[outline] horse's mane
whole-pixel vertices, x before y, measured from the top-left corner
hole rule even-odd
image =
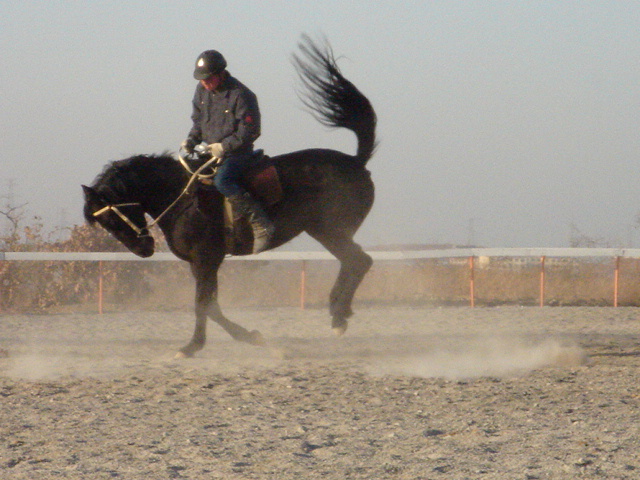
[[[185,185],[188,179],[186,172],[174,156],[166,152],[161,154],[141,155],[135,155],[125,159],[109,162],[97,176],[92,184],[92,188],[100,194],[108,202],[114,204],[133,201],[143,197],[163,196],[172,191],[180,191]],[[85,211],[85,217],[91,224],[96,220],[93,216]]]
[[[157,181],[159,179],[170,186],[174,185],[178,187],[184,183],[184,171],[172,154],[165,152],[161,154],[142,155],[135,155],[125,159],[113,161],[107,164],[102,171],[95,179],[92,186],[103,194],[110,192],[116,197],[107,196],[115,201],[125,193],[142,188],[149,184],[151,179]]]

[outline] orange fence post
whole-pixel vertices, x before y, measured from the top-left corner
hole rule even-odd
[[[539,306],[542,307],[544,306],[545,298],[545,261],[546,257],[545,256],[541,256],[540,263],[540,289],[539,287],[540,293]]]
[[[98,295],[98,306],[99,314],[103,314],[103,263],[100,259],[99,264],[99,273],[98,290],[99,288]]]
[[[471,307],[475,307],[475,278],[474,257],[472,256],[469,257],[470,280],[470,305]]]
[[[3,297],[1,289],[0,290],[0,313],[1,313],[3,308],[3,304],[2,301]],[[0,254],[1,257],[2,255],[2,260],[1,258],[0,262],[4,262],[4,258],[3,254]]]
[[[620,259],[618,255],[615,260],[614,281],[614,307],[618,307],[618,303],[619,281]]]
[[[306,305],[306,260],[302,260],[302,264],[300,284],[300,308],[305,311]]]

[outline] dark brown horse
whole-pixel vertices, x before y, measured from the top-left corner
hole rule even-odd
[[[374,199],[374,186],[366,166],[375,148],[376,115],[368,99],[340,73],[329,45],[321,49],[306,36],[299,46],[304,57],[294,56],[294,64],[307,90],[305,101],[320,122],[328,126],[347,128],[355,133],[358,143],[356,156],[329,149],[309,149],[272,157],[282,185],[283,197],[281,201],[266,208],[277,229],[269,248],[279,247],[304,231],[318,241],[341,262],[340,272],[330,294],[330,311],[333,329],[340,334],[347,329],[347,318],[352,315],[351,303],[356,290],[372,263],[371,258],[353,240],[354,235],[372,207]],[[134,253],[142,257],[154,254],[154,240],[148,234],[145,213],[155,219],[161,216],[158,223],[172,252],[189,263],[196,281],[195,330],[191,341],[181,349],[179,355],[191,356],[205,345],[207,315],[235,339],[261,346],[265,343],[259,332],[248,330],[224,317],[217,300],[217,272],[227,253],[225,246],[222,196],[217,198],[218,214],[213,217],[204,215],[197,207],[192,194],[180,196],[190,177],[172,154],[135,156],[108,164],[90,187],[83,186],[85,195],[84,216],[89,223],[98,223]]]

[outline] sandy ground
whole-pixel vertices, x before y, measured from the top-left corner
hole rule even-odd
[[[191,336],[191,313],[143,312],[98,315],[0,316],[0,479],[286,479],[513,479],[640,478],[640,308],[457,308],[359,307],[344,338],[333,338],[326,311],[289,309],[227,310],[227,315],[249,328],[258,328],[271,343],[267,349],[235,343],[214,324],[209,324],[209,344],[195,358],[177,361],[172,356]]]

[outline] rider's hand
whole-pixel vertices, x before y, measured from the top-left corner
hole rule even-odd
[[[224,149],[221,143],[212,143],[214,144],[210,144],[207,146],[207,150],[211,155],[213,157],[218,158],[222,158],[224,153]]]
[[[181,143],[181,148],[185,150],[188,154],[193,154],[196,143],[192,138],[188,138]]]

